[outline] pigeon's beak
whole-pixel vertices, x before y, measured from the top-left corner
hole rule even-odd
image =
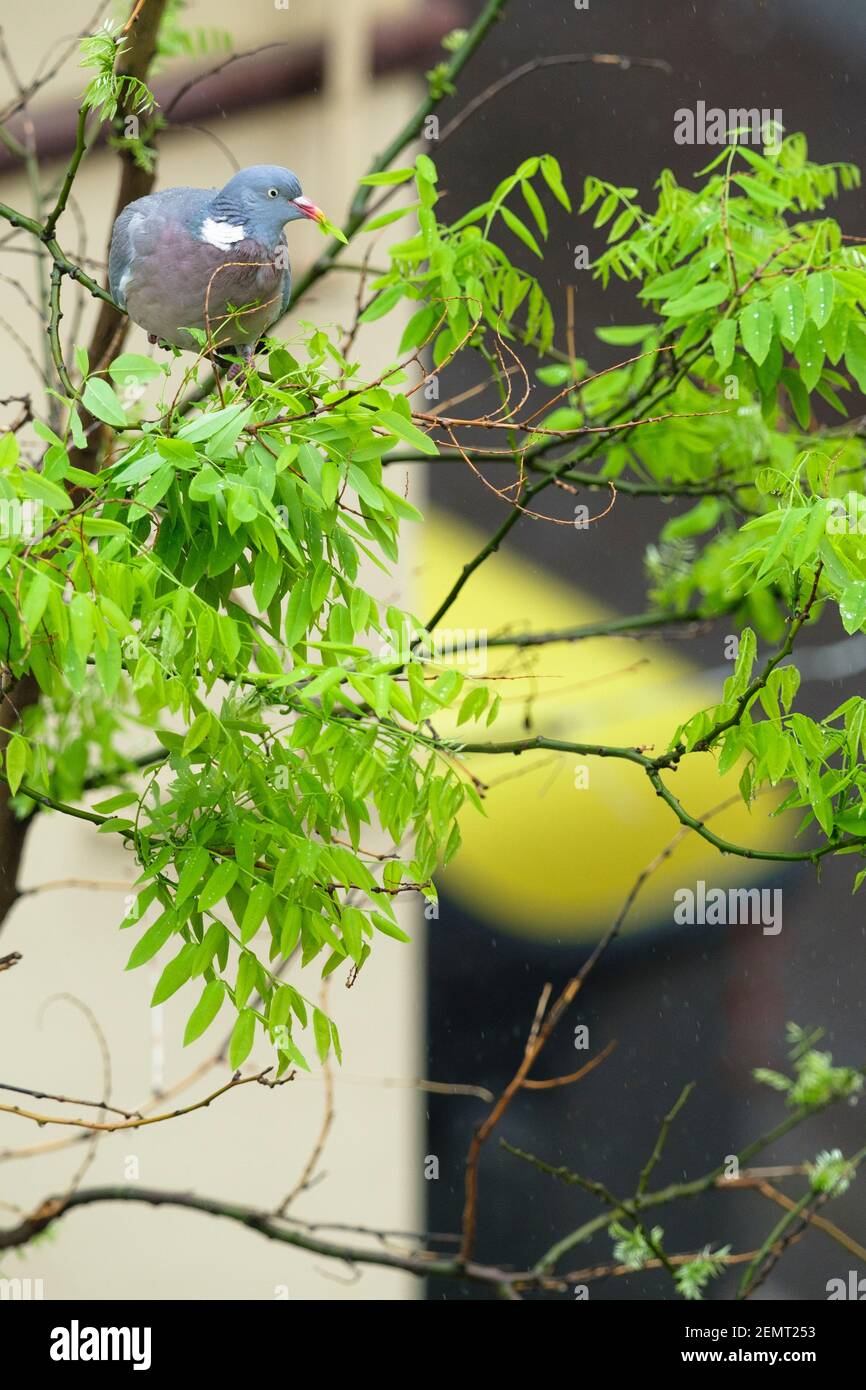
[[[303,216],[319,223],[326,221],[324,212],[310,200],[303,196],[299,196],[293,200],[293,205],[299,209]]]

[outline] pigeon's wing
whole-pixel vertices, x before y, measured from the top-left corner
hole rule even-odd
[[[288,267],[284,274],[280,314],[281,318],[287,311],[290,303],[292,282],[291,269]]]
[[[282,295],[280,309],[280,318],[287,312],[291,298],[292,278],[291,266],[288,257],[288,249],[285,234],[282,235],[281,242],[286,249],[285,256],[285,268],[282,285]]]
[[[112,296],[121,308],[126,308],[126,289],[133,270],[137,252],[148,248],[161,224],[179,213],[190,215],[206,202],[214,190],[202,190],[184,187],[176,187],[138,199],[127,205],[115,221],[109,252],[109,286]]]
[[[126,298],[125,293],[134,257],[134,244],[132,236],[133,225],[143,216],[140,205],[146,202],[146,199],[140,199],[128,205],[117,218],[113,229],[109,253],[109,286],[112,296],[121,308],[126,308]]]

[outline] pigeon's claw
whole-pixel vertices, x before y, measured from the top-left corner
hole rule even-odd
[[[241,356],[241,361],[232,362],[228,370],[227,375],[227,380],[233,380],[248,370],[253,361],[255,349],[252,345],[248,344],[240,346],[237,350]]]

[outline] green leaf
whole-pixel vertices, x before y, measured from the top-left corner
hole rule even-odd
[[[521,191],[529,209],[544,240],[548,238],[548,219],[537,193],[531,183],[526,180],[521,183]]]
[[[615,191],[610,191],[604,198],[597,212],[593,222],[593,228],[596,229],[600,227],[609,220],[617,208],[619,201],[618,193]],[[585,199],[581,212],[588,205]]]
[[[563,183],[559,162],[551,155],[543,155],[541,162],[541,173],[548,187],[556,199],[570,213],[572,209],[571,201]]]
[[[211,865],[211,858],[206,848],[202,846],[197,846],[192,851],[181,871],[175,897],[176,904],[180,906],[193,892],[197,888],[205,873]]]
[[[415,164],[415,168],[416,172],[421,179],[430,183],[437,184],[439,176],[438,172],[434,163],[430,157],[420,152],[416,157]]]
[[[374,484],[359,465],[350,464],[347,475],[348,482],[370,509],[380,512],[385,511],[385,500],[382,490]]]
[[[243,1008],[239,1014],[234,1026],[229,1047],[229,1064],[233,1071],[237,1071],[249,1055],[254,1042],[256,1017],[252,1009]]]
[[[240,927],[240,933],[242,941],[245,945],[258,931],[271,905],[273,898],[273,893],[269,884],[265,882],[257,882],[251,891]]]
[[[29,759],[29,750],[26,741],[16,733],[10,740],[6,750],[6,775],[11,793],[16,794],[26,772]]]
[[[341,916],[341,925],[345,946],[355,963],[360,965],[363,941],[362,931],[364,918],[362,913],[358,909],[351,907],[344,907]]]
[[[228,934],[224,925],[217,921],[212,921],[198,946],[191,971],[192,976],[204,974],[211,966],[215,956],[221,959],[226,958],[228,947]]]
[[[832,806],[824,790],[819,770],[814,763],[809,770],[809,799],[817,820],[827,837],[832,833],[833,825],[833,815]]]
[[[714,354],[721,370],[725,372],[733,360],[737,328],[736,321],[732,319],[723,319],[716,324],[712,332],[711,339]]]
[[[277,988],[273,996],[268,1014],[268,1023],[272,1032],[277,1028],[286,1024],[292,1012],[292,989],[287,985],[282,985]]]
[[[358,181],[362,186],[386,186],[402,184],[414,178],[416,170],[412,167],[404,167],[404,168],[388,170],[364,176]]]
[[[216,1016],[224,1000],[225,988],[222,980],[212,980],[206,984],[201,996],[188,1021],[184,1035],[183,1044],[185,1047],[204,1033]]]
[[[78,449],[86,449],[87,445],[87,437],[79,414],[77,410],[74,408],[70,410],[69,419],[69,425],[74,445]]]
[[[438,455],[438,447],[434,441],[409,420],[395,410],[382,410],[377,418],[388,430],[423,453],[430,455]]]
[[[757,643],[755,634],[752,628],[748,627],[741,631],[739,643],[739,649],[732,678],[733,694],[741,693],[748,686],[757,652]]]
[[[866,394],[866,333],[859,327],[852,324],[848,331],[845,353],[845,364],[863,394]]]
[[[212,717],[208,710],[203,710],[195,719],[184,739],[182,750],[183,755],[187,756],[202,744],[207,737],[211,727]]]
[[[35,631],[45,611],[52,585],[51,581],[44,571],[40,570],[35,576],[27,589],[22,606],[22,617],[24,624],[31,634]]]
[[[210,465],[206,464],[192,477],[189,487],[189,496],[192,501],[206,501],[220,493],[222,489],[222,482],[218,473]]]
[[[630,346],[644,342],[649,334],[655,331],[655,325],[623,325],[604,327],[598,327],[594,330],[596,336],[599,340],[608,344],[620,346]],[[572,370],[564,364],[561,369],[564,373],[562,383],[572,379]],[[551,384],[560,384],[555,382]]]
[[[800,368],[800,375],[807,390],[812,391],[821,377],[825,355],[820,336],[814,322],[808,320],[795,350],[795,355]]]
[[[442,317],[442,310],[434,306],[425,306],[412,315],[403,333],[398,350],[401,354],[418,347],[427,342]]]
[[[241,417],[248,414],[251,408],[238,405],[231,405],[224,408],[202,414],[186,424],[178,431],[177,437],[191,443],[199,443],[211,440],[227,427],[233,428]]]
[[[806,322],[806,302],[803,292],[798,284],[790,279],[775,289],[771,301],[779,327],[780,336],[787,346],[792,347],[798,342]]]
[[[151,959],[169,939],[175,929],[176,921],[174,911],[166,910],[145,932],[133,949],[126,965],[125,970],[132,970]]]
[[[309,599],[309,581],[297,581],[291,592],[286,614],[285,627],[285,645],[290,649],[297,643],[306,630],[312,616],[312,611]]]
[[[779,513],[780,520],[775,537],[769,546],[763,561],[758,571],[757,578],[759,581],[770,572],[786,551],[791,540],[802,524],[805,513],[805,509],[801,507],[793,507]]]
[[[198,947],[192,943],[187,943],[176,957],[166,965],[155,988],[151,1001],[152,1007],[164,1002],[176,992],[190,977],[193,961]]]
[[[833,277],[829,272],[823,271],[808,276],[806,281],[805,300],[807,313],[818,329],[823,328],[832,313],[835,289]]]
[[[365,223],[362,230],[369,233],[389,225],[418,210],[421,204],[417,202],[382,214]]]
[[[846,632],[852,634],[861,630],[866,619],[866,581],[851,582],[844,590],[839,599],[839,612]]]
[[[808,430],[811,418],[811,414],[808,391],[799,376],[788,368],[783,368],[780,379],[787,391],[793,407],[796,418],[802,430]]]
[[[821,329],[821,338],[828,358],[835,365],[839,363],[846,346],[849,328],[851,324],[848,308],[844,305],[836,306],[829,320]]]
[[[827,521],[827,504],[825,499],[819,499],[812,507],[803,533],[798,542],[791,561],[792,567],[795,571],[813,559],[817,554],[826,531]]]
[[[483,686],[479,686],[469,692],[462,703],[458,715],[457,724],[460,725],[471,720],[478,719],[485,710],[488,699],[488,692]]]
[[[55,511],[64,512],[70,509],[72,505],[71,501],[64,489],[56,482],[31,468],[22,468],[18,475],[22,491],[26,497],[45,503]]]
[[[146,382],[166,373],[167,369],[154,360],[139,354],[129,353],[124,353],[115,358],[108,368],[108,372],[112,379],[119,384],[125,384],[130,381],[139,382]]]
[[[499,210],[500,214],[508,227],[537,257],[543,258],[543,254],[536,239],[523,221],[506,206],[502,206]]]
[[[695,287],[684,295],[668,300],[661,305],[660,312],[666,316],[675,317],[695,315],[717,306],[728,298],[728,287],[720,281],[713,281]]]
[[[536,377],[545,385],[553,387],[561,386],[574,382],[575,378],[572,368],[567,364],[556,363],[544,366],[536,370]],[[602,331],[597,329],[596,332],[599,336]]]
[[[256,603],[260,611],[267,611],[279,585],[282,572],[280,561],[263,550],[257,555],[254,568],[254,577],[253,592]],[[334,495],[326,500],[330,506],[336,496],[337,475],[334,480],[335,489]],[[336,476],[336,467],[327,459],[324,464],[333,468]]]
[[[237,880],[239,870],[236,861],[232,859],[225,859],[220,862],[214,870],[198,897],[198,911],[203,912],[208,911],[224,898]]]
[[[303,1054],[290,1037],[281,1040],[279,1054],[281,1063],[280,1071],[284,1070],[286,1065],[292,1062],[309,1072],[310,1067]]]
[[[161,501],[174,481],[175,477],[174,467],[169,463],[165,463],[136,493],[136,500],[142,507],[153,508]]]
[[[102,378],[92,377],[86,382],[82,397],[83,406],[96,418],[116,428],[124,428],[127,424],[127,417],[114,391]]]
[[[385,935],[402,942],[406,943],[411,941],[411,937],[381,914],[375,912],[371,914],[371,919],[376,929]]]
[[[772,342],[775,322],[774,315],[767,301],[761,300],[748,305],[739,316],[740,333],[745,348],[750,357],[759,365],[766,359]]]
[[[205,451],[208,457],[212,459],[233,458],[235,454],[235,445],[240,435],[252,417],[253,406],[243,407],[228,407],[228,412],[219,429],[210,435],[207,441]],[[243,497],[243,489],[238,486],[234,504],[236,512],[238,510],[238,497]],[[241,520],[253,520],[257,510],[252,506],[249,515],[242,516]]]
[[[256,982],[258,974],[258,965],[256,957],[248,951],[243,951],[240,955],[238,966],[234,997],[236,1006],[239,1010],[244,1006]]]
[[[335,224],[323,215],[319,223],[319,228],[323,235],[330,236],[346,246],[348,243],[348,239],[345,233]]]
[[[108,798],[93,804],[93,810],[102,813],[112,813],[126,806],[138,803],[139,797],[134,791],[119,793]]]
[[[721,512],[721,505],[719,499],[714,497],[706,497],[684,514],[667,522],[662,531],[662,540],[680,539],[703,534],[712,528],[718,520]]]
[[[360,316],[358,322],[365,324],[377,320],[385,316],[400,302],[403,297],[402,287],[396,286],[383,291],[373,298],[368,306]]]
[[[94,633],[94,617],[93,606],[89,598],[81,593],[75,593],[72,598],[69,605],[69,619],[73,643],[76,653],[82,661],[86,660],[90,652]]]
[[[329,1019],[316,1007],[313,1013],[313,1025],[316,1048],[320,1061],[325,1062],[329,1054],[331,1042],[331,1032]]]

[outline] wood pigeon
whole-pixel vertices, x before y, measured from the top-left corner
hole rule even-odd
[[[285,312],[290,298],[291,276],[284,225],[300,218],[324,222],[324,213],[303,195],[296,174],[278,166],[258,165],[239,171],[220,189],[172,188],[132,201],[114,223],[109,254],[109,284],[112,295],[133,321],[146,330],[150,340],[197,351],[200,345],[186,329],[205,331],[211,345],[236,349],[248,362],[261,335]]]

